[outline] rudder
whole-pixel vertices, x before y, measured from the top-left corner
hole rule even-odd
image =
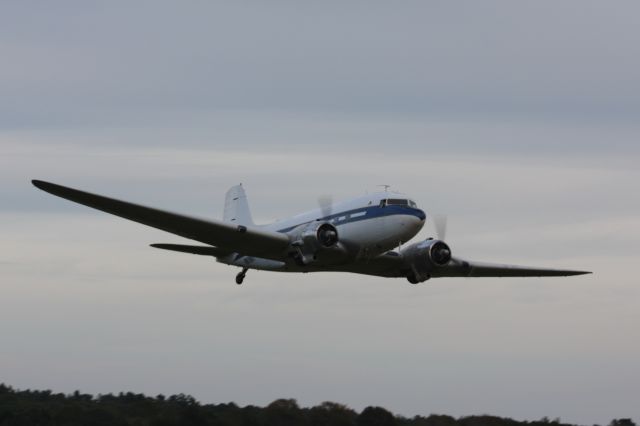
[[[226,194],[223,220],[227,222],[232,222],[241,225],[250,226],[254,225],[248,203],[247,197],[242,184],[239,184],[230,188]]]

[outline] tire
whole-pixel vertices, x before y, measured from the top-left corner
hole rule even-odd
[[[410,283],[416,285],[414,284],[419,284],[419,282],[418,280],[412,272],[411,274],[407,275],[407,279]]]

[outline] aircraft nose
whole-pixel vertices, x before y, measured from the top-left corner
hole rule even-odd
[[[426,214],[425,212],[421,210],[417,210],[411,220],[412,236],[414,235],[422,229],[425,223],[426,218]]]

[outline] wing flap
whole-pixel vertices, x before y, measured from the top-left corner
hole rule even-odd
[[[108,213],[174,234],[233,252],[238,252],[247,255],[277,260],[282,259],[283,253],[289,244],[289,237],[284,234],[212,220],[204,220],[123,201],[39,180],[32,180],[33,184],[40,189],[57,196]]]

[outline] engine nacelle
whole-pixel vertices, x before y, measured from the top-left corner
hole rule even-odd
[[[301,225],[289,232],[291,247],[294,249],[291,254],[298,265],[303,266],[308,265],[316,261],[318,252],[338,248],[339,244],[339,239],[338,232],[335,226],[327,222],[317,222],[317,221]]]
[[[409,281],[414,284],[428,280],[435,269],[446,266],[451,261],[452,257],[451,250],[447,244],[439,240],[430,239],[411,245],[403,249],[401,253],[410,271],[408,277]]]

